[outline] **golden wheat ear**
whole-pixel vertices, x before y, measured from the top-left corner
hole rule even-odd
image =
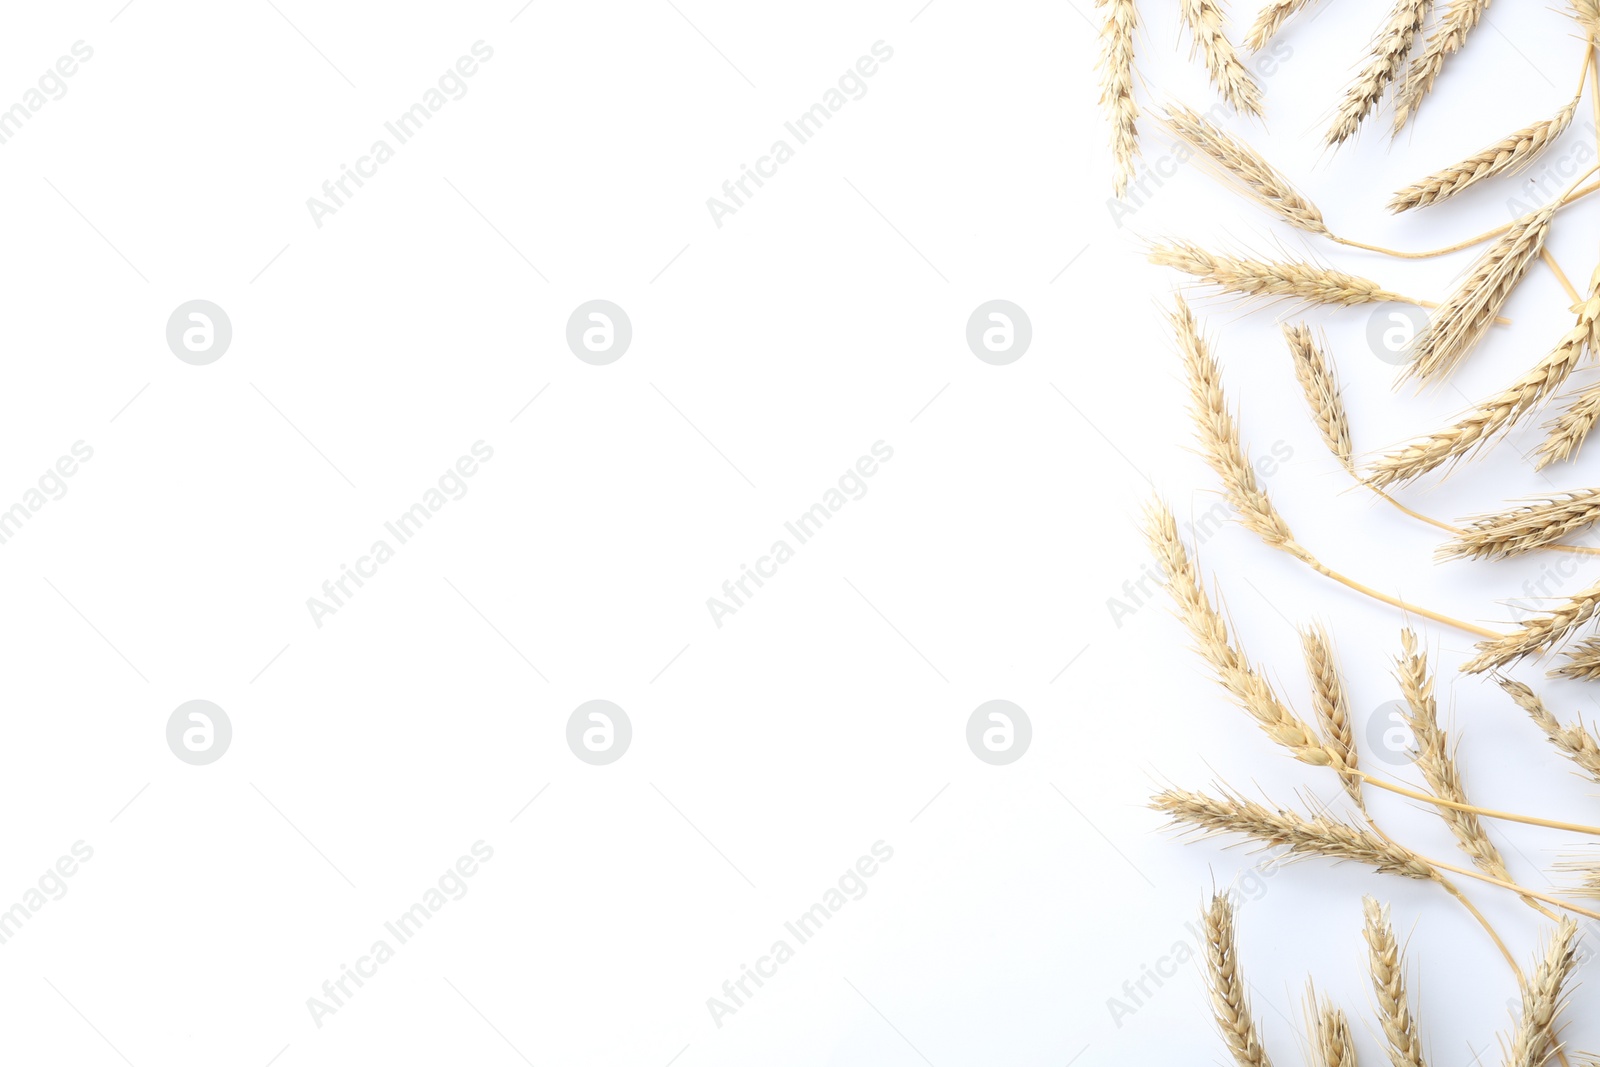
[[[1207,983],[1211,998],[1214,1017],[1237,1067],[1270,1067],[1270,1062],[1264,1051],[1259,1032],[1251,1013],[1246,983],[1240,972],[1234,926],[1234,909],[1231,898],[1217,893],[1203,913]]]
[[[1535,970],[1523,985],[1521,993],[1521,1018],[1512,1040],[1507,1062],[1514,1067],[1541,1067],[1560,1047],[1557,1020],[1563,1005],[1565,984],[1577,964],[1577,926],[1570,917],[1560,922]]]
[[[1516,173],[1534,162],[1570,125],[1578,104],[1577,96],[1551,118],[1533,123],[1511,134],[1461,162],[1445,168],[1396,192],[1388,205],[1390,211],[1396,213],[1439,203],[1483,181],[1499,175]]]
[[[1224,16],[1218,0],[1179,0],[1180,17],[1190,32],[1194,48],[1202,57],[1213,85],[1225,101],[1237,111],[1255,117],[1262,116],[1262,96],[1260,88],[1238,56],[1224,29]]]
[[[1235,189],[1289,225],[1320,236],[1332,236],[1319,209],[1301,194],[1285,176],[1248,145],[1218,127],[1188,107],[1174,104],[1167,107],[1161,120],[1170,130],[1202,154]]]
[[[1325,144],[1335,147],[1354,136],[1363,121],[1377,106],[1388,87],[1401,73],[1407,56],[1431,6],[1431,0],[1397,0],[1386,21],[1372,41],[1367,62],[1347,91],[1336,112],[1334,121],[1325,138]]]
[[[1368,949],[1369,970],[1387,1050],[1393,1067],[1426,1067],[1416,1023],[1411,1011],[1405,988],[1403,958],[1391,925],[1387,908],[1380,906],[1371,896],[1363,899],[1365,923],[1364,936]]]
[[[1326,352],[1326,343],[1315,338],[1308,324],[1283,323],[1281,329],[1293,360],[1296,376],[1309,405],[1313,419],[1326,446],[1345,469],[1354,473],[1353,446],[1347,414],[1338,381]]]
[[[1396,96],[1393,130],[1396,135],[1415,114],[1422,100],[1431,89],[1448,56],[1460,50],[1469,34],[1482,18],[1490,0],[1452,0],[1429,37],[1421,55],[1414,60],[1408,70],[1404,83]]]
[[[1581,722],[1571,726],[1565,726],[1548,711],[1540,698],[1524,683],[1501,676],[1496,676],[1497,683],[1529,716],[1554,747],[1570,760],[1592,781],[1600,783],[1600,743]]]
[[[1501,559],[1558,544],[1567,538],[1600,523],[1600,489],[1582,489],[1523,504],[1503,512],[1477,517],[1437,550],[1437,559]]]
[[[1133,95],[1134,38],[1137,22],[1135,0],[1097,0],[1097,5],[1105,10],[1105,19],[1101,31],[1101,91],[1100,102],[1111,122],[1111,144],[1114,166],[1114,190],[1117,197],[1124,196],[1134,172],[1134,159],[1138,152],[1137,124],[1138,108]]]

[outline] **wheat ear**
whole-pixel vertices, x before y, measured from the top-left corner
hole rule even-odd
[[[1425,653],[1420,650],[1416,634],[1408,628],[1402,631],[1403,656],[1399,659],[1397,674],[1408,710],[1407,721],[1414,735],[1418,751],[1417,765],[1435,796],[1461,805],[1470,804],[1444,729],[1439,726],[1436,702]],[[1440,806],[1436,809],[1464,851],[1482,871],[1503,881],[1513,881],[1497,848],[1489,838],[1476,814],[1456,808]]]
[[[1478,517],[1437,550],[1438,559],[1501,559],[1553,545],[1600,522],[1600,489],[1584,489],[1556,495],[1546,499],[1527,503],[1500,513]]]
[[[1531,655],[1540,654],[1561,643],[1575,630],[1591,619],[1600,608],[1600,582],[1596,582],[1565,601],[1554,610],[1534,617],[1517,630],[1476,644],[1478,654],[1460,668],[1464,673],[1478,673],[1491,668],[1499,668]]]
[[[1523,986],[1521,994],[1522,1012],[1507,1061],[1510,1067],[1541,1067],[1560,1046],[1555,1020],[1563,1005],[1563,987],[1576,965],[1576,923],[1569,917],[1561,921],[1534,973]]]
[[[1412,62],[1403,85],[1396,96],[1393,130],[1397,133],[1415,113],[1441,71],[1446,58],[1460,49],[1471,31],[1482,18],[1490,0],[1453,0],[1429,36],[1421,55]]]
[[[1600,269],[1596,270],[1588,300],[1580,307],[1577,324],[1558,342],[1555,348],[1505,390],[1481,404],[1451,426],[1407,444],[1377,461],[1368,482],[1380,488],[1399,482],[1411,480],[1444,465],[1455,463],[1486,443],[1490,437],[1507,428],[1549,398],[1573,372],[1593,339],[1596,317],[1600,315]]]
[[[1347,694],[1325,629],[1320,625],[1314,625],[1301,631],[1302,648],[1311,687],[1316,718],[1322,729],[1324,750],[1330,755],[1333,766],[1338,769],[1345,789],[1359,809],[1366,811],[1359,772],[1359,757],[1353,734]]]
[[[1354,472],[1353,447],[1348,420],[1339,384],[1325,351],[1325,341],[1319,345],[1308,325],[1283,323],[1282,331],[1292,357],[1297,379],[1311,409],[1312,417],[1327,447],[1347,470]]]
[[[1251,52],[1258,52],[1265,48],[1289,18],[1310,4],[1313,0],[1272,0],[1257,14],[1245,39],[1245,45]]]
[[[1328,146],[1337,146],[1355,135],[1361,123],[1376,106],[1387,88],[1401,73],[1405,59],[1427,16],[1432,0],[1398,0],[1371,45],[1367,62],[1347,91],[1325,139]]]
[[[1600,418],[1600,385],[1592,385],[1576,393],[1562,413],[1545,426],[1547,436],[1537,450],[1536,469],[1542,470],[1551,464],[1572,458],[1579,452],[1588,435]]]
[[[1213,163],[1237,190],[1290,225],[1316,235],[1331,236],[1319,209],[1296,190],[1290,181],[1251,147],[1224,131],[1190,108],[1180,105],[1169,105],[1162,120],[1172,131]]]
[[[1357,1067],[1356,1052],[1348,1021],[1343,1011],[1326,1001],[1318,1002],[1313,992],[1311,999],[1312,1042],[1314,1054],[1318,1056],[1321,1067]]]
[[[1382,288],[1378,283],[1343,272],[1296,261],[1276,262],[1235,255],[1212,253],[1191,242],[1177,241],[1153,246],[1148,254],[1150,263],[1176,268],[1206,283],[1239,295],[1272,299],[1294,299],[1310,303],[1349,306],[1379,302],[1420,303],[1412,299]]]
[[[1237,1067],[1270,1067],[1270,1061],[1266,1055],[1250,1009],[1246,984],[1239,971],[1232,900],[1222,894],[1215,894],[1203,913],[1207,983],[1211,998],[1214,1017]]]
[[[1381,907],[1372,897],[1363,899],[1365,924],[1364,935],[1367,945],[1370,972],[1387,1053],[1393,1067],[1426,1067],[1415,1020],[1411,1013],[1404,982],[1402,957],[1385,907]]]
[[[1493,319],[1543,247],[1557,205],[1552,204],[1523,216],[1476,261],[1465,280],[1451,293],[1415,340],[1412,357],[1401,380],[1435,381],[1447,375],[1486,332]]]
[[[1550,743],[1569,759],[1591,780],[1600,783],[1600,741],[1580,722],[1572,726],[1564,726],[1547,710],[1538,696],[1524,683],[1504,677],[1497,677],[1497,681],[1514,702],[1529,714],[1534,723],[1546,736]]]
[[[1105,10],[1105,19],[1101,29],[1101,89],[1100,102],[1111,122],[1111,144],[1114,166],[1114,190],[1117,197],[1124,196],[1134,172],[1134,158],[1138,154],[1137,125],[1138,108],[1133,95],[1134,40],[1137,18],[1134,0],[1097,0],[1097,5]]]
[[[1225,101],[1237,111],[1258,117],[1262,114],[1261,90],[1239,58],[1233,45],[1225,33],[1223,12],[1217,0],[1180,0],[1180,16],[1190,32],[1194,46],[1203,58],[1212,83]]]
[[[1568,128],[1579,102],[1576,96],[1551,118],[1533,123],[1511,134],[1467,159],[1439,171],[1396,192],[1388,205],[1389,210],[1396,213],[1441,202],[1482,181],[1497,175],[1514,173],[1528,166]]]
[[[1588,681],[1600,679],[1600,638],[1590,637],[1576,642],[1561,653],[1565,662],[1547,672],[1552,677],[1562,677]]]

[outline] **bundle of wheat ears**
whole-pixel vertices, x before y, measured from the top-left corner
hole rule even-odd
[[[1364,767],[1333,640],[1321,626],[1307,625],[1299,635],[1311,697],[1309,710],[1297,710],[1245,649],[1211,593],[1170,509],[1158,499],[1149,505],[1144,530],[1173,606],[1200,657],[1231,700],[1293,759],[1336,777],[1342,806],[1305,814],[1225,788],[1212,795],[1172,787],[1151,802],[1183,832],[1249,841],[1297,857],[1323,857],[1436,886],[1482,927],[1520,989],[1520,1011],[1501,1043],[1507,1064],[1572,1063],[1562,1035],[1575,991],[1569,987],[1580,949],[1576,918],[1600,919],[1581,899],[1600,896],[1600,861],[1572,861],[1581,883],[1569,891],[1546,891],[1513,874],[1485,827],[1518,823],[1561,830],[1600,845],[1600,827],[1475,806],[1437,708],[1422,621],[1472,635],[1477,645],[1460,670],[1492,679],[1507,710],[1519,709],[1580,776],[1600,784],[1600,740],[1582,722],[1557,716],[1534,689],[1501,673],[1511,665],[1553,656],[1551,676],[1600,680],[1600,579],[1513,627],[1492,630],[1404,601],[1328,568],[1299,537],[1263,487],[1241,438],[1207,334],[1182,295],[1171,298],[1168,315],[1188,393],[1197,444],[1237,522],[1263,542],[1337,583],[1398,609],[1393,672],[1421,781],[1416,789]],[[1282,322],[1283,344],[1319,435],[1355,488],[1440,531],[1442,560],[1486,560],[1544,551],[1595,557],[1600,550],[1572,542],[1600,524],[1600,488],[1572,489],[1454,524],[1413,511],[1390,494],[1419,478],[1458,469],[1541,409],[1549,421],[1531,460],[1540,471],[1573,459],[1600,418],[1600,384],[1565,392],[1565,385],[1586,357],[1600,358],[1600,264],[1579,292],[1545,246],[1565,207],[1600,187],[1591,168],[1551,201],[1504,226],[1439,249],[1406,253],[1346,239],[1331,231],[1321,211],[1255,148],[1191,108],[1168,102],[1158,113],[1161,126],[1190,147],[1211,174],[1270,216],[1314,239],[1393,257],[1421,258],[1479,249],[1455,290],[1435,304],[1399,294],[1369,279],[1314,264],[1213,251],[1181,238],[1154,243],[1148,258],[1241,301],[1344,307],[1399,300],[1431,309],[1409,352],[1400,380],[1428,387],[1447,380],[1490,332],[1510,294],[1532,270],[1549,269],[1570,297],[1572,321],[1549,329],[1532,364],[1504,388],[1477,401],[1452,422],[1364,461],[1358,460],[1327,341],[1304,322]],[[1334,102],[1324,141],[1331,150],[1380,120],[1396,135],[1407,126],[1483,16],[1488,0],[1452,0],[1439,12],[1426,0],[1395,0],[1342,99]],[[1528,166],[1567,130],[1587,94],[1600,128],[1600,0],[1573,0],[1573,47],[1543,65],[1571,70],[1576,93],[1553,114],[1505,135],[1472,156],[1393,192],[1391,212],[1429,209],[1480,183],[1503,179]],[[1386,906],[1369,897],[1351,911],[1351,930],[1361,929],[1376,1008],[1375,1028],[1394,1067],[1425,1067],[1422,1029],[1405,983],[1406,966]],[[1243,1067],[1269,1064],[1235,948],[1235,901],[1217,894],[1203,911],[1204,959],[1214,1017],[1231,1057]],[[1115,191],[1123,196],[1139,149],[1134,44],[1138,21],[1135,0],[1096,0],[1102,12],[1101,101],[1109,117]],[[1180,0],[1180,18],[1217,94],[1234,114],[1262,116],[1262,92],[1232,42],[1217,0]],[[1393,838],[1368,807],[1370,790],[1387,791],[1436,812],[1463,855],[1457,863],[1417,852]],[[1469,881],[1509,895],[1542,916],[1543,941],[1513,949],[1460,887]],[[1313,993],[1304,1038],[1315,1062],[1337,1067],[1356,1063],[1350,1022],[1342,1009]],[[1261,51],[1310,0],[1268,0],[1243,39],[1247,51]]]

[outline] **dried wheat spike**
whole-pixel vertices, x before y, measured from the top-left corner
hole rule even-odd
[[[1398,133],[1415,112],[1442,69],[1445,59],[1461,48],[1471,30],[1478,24],[1490,0],[1453,0],[1429,36],[1422,54],[1412,62],[1403,85],[1396,96],[1393,130]]]
[[[1313,337],[1310,327],[1304,323],[1295,324],[1283,323],[1282,331],[1293,358],[1296,376],[1311,409],[1313,419],[1327,447],[1346,469],[1354,473],[1353,448],[1347,415],[1338,381],[1325,351],[1325,342],[1320,346]]]
[[[1556,418],[1546,425],[1547,437],[1537,450],[1536,469],[1541,470],[1553,463],[1564,461],[1577,455],[1591,430],[1600,419],[1600,383],[1578,391],[1565,410]]]
[[[1333,766],[1346,768],[1339,772],[1346,792],[1360,809],[1365,810],[1361,779],[1357,773],[1359,758],[1350,718],[1347,694],[1332,652],[1330,639],[1321,625],[1314,625],[1301,631],[1302,647],[1312,691],[1314,709],[1324,737],[1323,747],[1333,756]]]
[[[1337,146],[1355,135],[1361,123],[1376,106],[1387,88],[1401,72],[1406,58],[1431,6],[1431,0],[1397,0],[1387,20],[1371,44],[1367,63],[1347,91],[1325,139],[1327,146]]]
[[[1388,205],[1389,210],[1396,213],[1441,202],[1479,182],[1498,175],[1516,173],[1531,163],[1563,133],[1571,122],[1579,100],[1574,98],[1551,118],[1533,123],[1513,133],[1469,158],[1435,173],[1398,191]]]
[[[1251,716],[1268,736],[1298,759],[1311,765],[1343,768],[1343,764],[1316,737],[1312,730],[1283,704],[1266,678],[1254,669],[1247,656],[1234,644],[1222,615],[1212,605],[1193,562],[1178,533],[1174,516],[1162,503],[1152,501],[1147,510],[1146,535],[1178,615],[1189,632],[1198,653],[1213,670],[1219,683],[1236,704]]]
[[[1403,654],[1398,663],[1398,676],[1408,709],[1407,722],[1414,734],[1418,752],[1417,765],[1435,795],[1442,799],[1464,805],[1470,803],[1445,732],[1438,724],[1437,708],[1425,653],[1421,650],[1415,633],[1408,628],[1402,631]],[[1484,873],[1506,882],[1513,881],[1497,848],[1489,838],[1476,814],[1439,805],[1437,812],[1452,832],[1461,848]]]
[[[1194,46],[1204,59],[1211,81],[1225,101],[1237,111],[1258,117],[1262,115],[1261,90],[1240,60],[1234,47],[1223,29],[1223,12],[1217,0],[1180,0],[1180,16],[1190,31]]]
[[[1426,1067],[1415,1020],[1411,1013],[1405,989],[1402,957],[1385,907],[1381,907],[1372,897],[1363,900],[1365,922],[1364,935],[1368,947],[1369,965],[1387,1052],[1393,1067]]]
[[[1600,605],[1600,582],[1596,582],[1567,600],[1554,610],[1534,617],[1517,630],[1499,637],[1482,641],[1476,645],[1479,654],[1460,668],[1464,673],[1479,673],[1486,669],[1502,667],[1531,655],[1540,654],[1558,645],[1594,616]]]
[[[1573,726],[1564,726],[1547,710],[1538,696],[1526,684],[1504,677],[1497,677],[1496,681],[1514,701],[1528,713],[1535,724],[1546,736],[1549,741],[1593,781],[1600,783],[1600,743],[1581,722]]]
[[[1343,1011],[1325,1001],[1318,1005],[1313,998],[1312,1017],[1313,1050],[1320,1059],[1320,1067],[1357,1067],[1356,1053],[1348,1021]]]
[[[1247,34],[1245,45],[1252,53],[1263,50],[1288,19],[1308,5],[1313,0],[1272,0],[1258,14]]]
[[[1549,498],[1524,504],[1504,512],[1478,517],[1437,550],[1438,559],[1502,559],[1557,543],[1600,522],[1600,489],[1585,489],[1555,495]]]
[[[1566,662],[1548,672],[1551,677],[1563,677],[1589,681],[1600,679],[1600,638],[1590,637],[1577,642],[1562,653]]]
[[[1203,915],[1205,934],[1206,975],[1215,1019],[1237,1067],[1270,1067],[1270,1061],[1265,1053],[1250,1009],[1246,984],[1239,971],[1232,901],[1224,894],[1215,894]]]
[[[1375,282],[1342,272],[1299,262],[1271,262],[1225,254],[1214,254],[1190,242],[1178,241],[1153,246],[1148,254],[1149,261],[1156,265],[1173,267],[1222,290],[1244,296],[1270,299],[1292,299],[1311,303],[1350,306],[1368,303],[1394,302],[1411,303],[1408,298],[1384,289]]]
[[[1510,1067],[1541,1067],[1560,1046],[1555,1019],[1563,1006],[1563,987],[1576,965],[1576,924],[1569,916],[1561,921],[1534,973],[1524,984],[1521,992],[1522,1012],[1507,1060]]]
[[[1293,533],[1257,481],[1254,468],[1244,454],[1236,423],[1227,407],[1218,366],[1199,330],[1188,303],[1177,295],[1170,318],[1184,363],[1190,391],[1190,406],[1204,458],[1222,481],[1239,523],[1256,534],[1269,546],[1295,552]]]
[[[1172,131],[1214,163],[1239,191],[1290,225],[1307,232],[1323,236],[1331,236],[1319,210],[1294,188],[1289,180],[1254,150],[1191,109],[1181,105],[1170,105],[1162,119]]]
[[[1379,488],[1418,477],[1441,466],[1455,463],[1486,444],[1493,435],[1509,427],[1549,398],[1573,372],[1593,340],[1596,318],[1600,313],[1600,273],[1597,269],[1588,300],[1580,307],[1577,322],[1551,351],[1503,392],[1485,401],[1454,424],[1428,436],[1417,439],[1378,459],[1368,481]]]
[[[1523,216],[1474,263],[1468,276],[1436,311],[1414,342],[1413,355],[1401,380],[1438,381],[1449,373],[1482,336],[1542,248],[1556,209],[1560,200]]]
[[[1284,847],[1297,856],[1315,855],[1364,864],[1382,872],[1420,880],[1435,881],[1438,874],[1417,854],[1372,832],[1320,816],[1308,819],[1293,812],[1272,810],[1241,797],[1226,795],[1218,799],[1186,790],[1167,790],[1152,798],[1151,807],[1168,815],[1176,824],[1203,835],[1236,834],[1269,846]]]
[[[1571,5],[1573,15],[1585,32],[1586,40],[1592,44],[1600,35],[1600,3],[1595,0],[1572,0]]]
[[[1112,124],[1111,144],[1114,163],[1114,190],[1117,197],[1124,196],[1134,172],[1134,159],[1138,152],[1137,127],[1138,108],[1133,95],[1134,38],[1136,29],[1136,9],[1134,0],[1096,0],[1098,7],[1105,9],[1105,20],[1101,30],[1101,90],[1100,101]]]

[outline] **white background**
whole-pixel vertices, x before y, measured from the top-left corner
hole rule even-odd
[[[1440,298],[1468,258],[1402,264],[1305,245],[1186,165],[1114,222],[1089,10],[1071,3],[738,5],[716,2],[372,4],[113,2],[8,7],[0,40],[0,105],[9,106],[80,39],[95,55],[1,151],[6,389],[0,391],[0,506],[10,507],[79,439],[95,456],[0,552],[6,677],[0,908],[11,906],[79,839],[95,854],[0,952],[6,1062],[129,1064],[1121,1064],[1221,1058],[1193,962],[1119,1019],[1107,1002],[1173,953],[1211,886],[1231,884],[1261,857],[1169,839],[1143,803],[1157,787],[1225,780],[1285,803],[1334,790],[1272,750],[1201,674],[1159,599],[1117,621],[1107,606],[1147,566],[1136,518],[1153,485],[1185,516],[1211,507],[1211,478],[1188,454],[1181,385],[1160,314],[1174,280],[1142,263],[1143,240],[1171,234],[1328,257],[1398,288]],[[1322,153],[1319,132],[1382,8],[1331,7],[1286,29],[1261,143],[1350,236],[1424,249],[1507,221],[1507,185],[1398,222],[1381,213],[1388,192],[1559,106],[1577,80],[1578,48],[1557,12],[1497,12],[1440,81],[1415,136]],[[1480,932],[1431,889],[1313,862],[1244,882],[1243,957],[1275,1055],[1294,1058],[1306,975],[1355,1014],[1364,1055],[1376,1056],[1359,947],[1360,892],[1390,899],[1417,962],[1422,1024],[1436,1064],[1466,1064],[1492,1045],[1514,984]],[[1204,305],[1251,445],[1292,453],[1267,484],[1301,537],[1335,567],[1444,611],[1490,620],[1548,560],[1432,567],[1433,533],[1351,491],[1306,420],[1274,320],[1213,299]],[[1249,647],[1303,701],[1293,624],[1326,619],[1350,674],[1358,722],[1396,694],[1387,673],[1400,617],[1336,589],[1230,527],[1202,549]],[[1486,804],[1593,817],[1593,803],[1491,684],[1450,679],[1466,637],[1430,629],[1473,792]],[[1397,396],[1358,311],[1309,316],[1328,327],[1363,452],[1445,421],[1464,395]],[[480,439],[495,458],[321,629],[305,605]],[[495,850],[468,887],[320,1028],[306,1006],[479,839]],[[739,613],[714,626],[705,604],[881,440],[894,457]],[[321,229],[305,205],[481,39],[495,57]],[[717,1025],[706,1006],[879,840],[894,857],[746,1006]],[[1537,270],[1508,305],[1512,318],[1456,378],[1466,398],[1495,390],[1567,328],[1566,298]],[[720,229],[705,205],[880,40],[894,57]],[[1550,486],[1527,470],[1535,425],[1418,504],[1454,518]],[[1141,98],[1213,99],[1165,10],[1140,32]],[[594,368],[566,349],[567,316],[594,297],[625,307],[635,335],[622,360]],[[206,368],[174,359],[163,332],[174,307],[200,297],[227,309],[233,346]],[[634,742],[618,763],[592,768],[566,748],[567,716],[596,697],[627,709]],[[973,308],[1000,297],[1028,310],[1033,345],[1009,367],[980,363],[963,338]],[[220,762],[192,768],[166,748],[167,716],[197,697],[227,710],[235,737]],[[1034,739],[1021,761],[992,768],[966,748],[967,716],[995,697],[1027,709]],[[1591,213],[1564,213],[1551,245],[1580,285],[1595,251]],[[1537,885],[1564,839],[1518,832],[1511,866]],[[1481,903],[1531,958],[1538,917],[1490,891]],[[1435,855],[1451,849],[1440,824],[1382,804]],[[1591,710],[1584,689],[1549,685],[1558,713]],[[1552,478],[1584,485],[1593,456]],[[1169,142],[1144,122],[1148,161]]]

